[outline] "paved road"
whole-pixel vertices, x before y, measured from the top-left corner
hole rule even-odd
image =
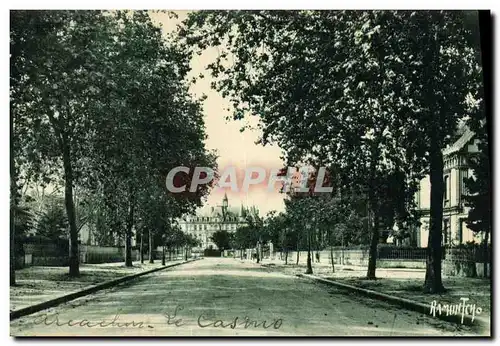
[[[375,336],[405,335],[412,336],[466,335],[473,333],[470,329],[405,310],[377,301],[347,293],[308,280],[273,272],[254,263],[233,259],[209,258],[155,273],[98,293],[81,298],[55,308],[21,318],[11,322],[11,335],[18,336],[70,336],[248,336],[252,335],[283,336],[301,335],[306,336],[347,336],[352,335]]]

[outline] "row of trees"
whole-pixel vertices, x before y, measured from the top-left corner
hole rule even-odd
[[[189,95],[187,77],[191,55],[174,36],[165,36],[146,11],[11,11],[10,51],[11,55],[10,96],[11,128],[11,219],[17,220],[32,186],[37,184],[52,190],[62,186],[69,241],[69,275],[79,276],[78,234],[83,221],[102,239],[125,239],[125,265],[132,266],[131,245],[134,229],[139,236],[152,242],[155,234],[167,243],[190,244],[192,240],[179,241],[179,232],[172,227],[175,218],[196,208],[209,191],[210,185],[200,185],[197,191],[170,195],[165,187],[165,175],[175,166],[199,166],[215,168],[215,156],[204,148],[205,136],[201,101]],[[11,248],[20,230],[13,221],[11,229]],[[190,181],[192,176],[179,174],[178,187]],[[11,250],[11,283],[15,283],[14,256]]]
[[[317,198],[305,197],[299,199],[295,196],[286,201],[286,210],[282,212],[271,211],[265,217],[261,217],[257,214],[247,214],[246,219],[247,225],[240,227],[233,233],[225,231],[216,231],[211,238],[219,250],[230,249],[240,250],[240,257],[245,249],[256,249],[257,263],[262,259],[263,246],[270,242],[285,254],[285,262],[288,262],[288,253],[293,250],[297,251],[297,264],[302,250],[323,249],[328,246],[343,246],[367,244],[369,240],[367,229],[366,200],[360,197],[341,198],[328,196],[321,196]]]
[[[425,290],[429,292],[444,291],[441,277],[443,197],[443,160],[442,149],[452,142],[457,127],[462,123],[484,119],[479,36],[476,11],[205,11],[191,13],[178,33],[196,51],[218,46],[220,54],[206,69],[216,79],[212,86],[232,101],[235,121],[249,116],[258,116],[262,131],[261,144],[276,143],[283,149],[287,166],[306,163],[316,167],[327,167],[333,173],[334,195],[346,196],[357,192],[367,196],[370,228],[370,256],[367,278],[375,278],[377,244],[379,240],[379,220],[387,205],[398,205],[394,212],[401,225],[416,219],[413,196],[422,177],[429,174],[431,186],[431,210]]]

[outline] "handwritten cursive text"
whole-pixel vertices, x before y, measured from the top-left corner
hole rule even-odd
[[[55,315],[51,316],[44,314],[34,319],[34,324],[43,324],[47,326],[53,325],[58,326],[81,327],[96,328],[105,328],[109,327],[124,328],[144,328],[144,322],[140,321],[140,322],[133,321],[127,322],[118,322],[119,314],[116,314],[111,321],[105,321],[105,320],[93,322],[86,319],[76,320],[71,319],[66,321],[61,321],[57,312]]]

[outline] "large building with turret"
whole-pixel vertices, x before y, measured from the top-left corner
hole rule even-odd
[[[240,227],[247,225],[246,216],[249,210],[242,205],[238,207],[229,205],[227,195],[225,195],[221,205],[213,206],[200,211],[195,215],[187,215],[177,221],[183,232],[191,235],[200,241],[201,246],[192,250],[202,250],[210,248],[216,249],[216,246],[211,239],[211,237],[216,231],[223,230],[233,233]]]

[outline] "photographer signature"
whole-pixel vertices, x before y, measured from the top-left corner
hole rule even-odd
[[[430,308],[430,313],[434,318],[436,314],[440,315],[446,312],[446,316],[455,315],[461,316],[461,322],[463,325],[465,316],[471,316],[471,321],[473,322],[475,318],[476,314],[481,314],[483,308],[479,307],[476,307],[476,304],[466,304],[470,299],[462,297],[459,304],[440,304],[435,300],[431,303]]]

